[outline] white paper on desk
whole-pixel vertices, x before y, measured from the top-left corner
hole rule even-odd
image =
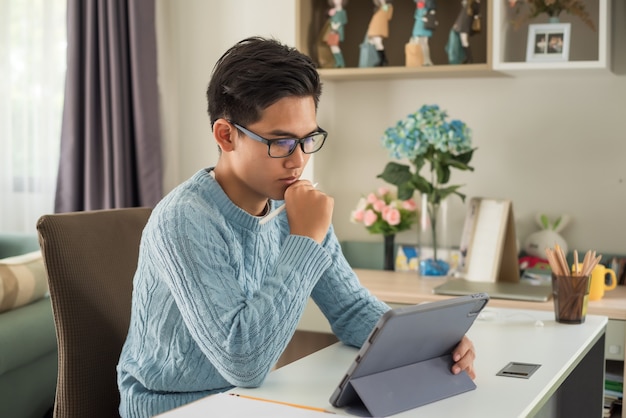
[[[299,418],[318,418],[321,416],[329,417],[326,413],[269,402],[260,400],[256,400],[230,395],[226,393],[218,393],[167,412],[154,418],[205,418],[209,416],[224,418],[257,417],[255,418],[278,418],[282,417]]]

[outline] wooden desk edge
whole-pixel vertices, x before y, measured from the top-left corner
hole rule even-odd
[[[400,272],[362,269],[354,269],[361,283],[374,295],[387,303],[406,304],[414,304],[422,302],[440,300],[450,298],[450,296],[439,295],[433,294],[433,288],[450,279],[448,278],[438,278],[428,279],[420,278],[416,272]],[[589,301],[588,306],[588,314],[607,316],[609,319],[620,320],[626,320],[626,286],[619,286],[612,290],[606,292],[604,298],[598,301]],[[554,309],[553,301],[543,302],[534,302],[499,299],[491,299],[489,305],[495,307],[549,311]]]

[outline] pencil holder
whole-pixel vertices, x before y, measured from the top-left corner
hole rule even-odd
[[[555,314],[555,320],[560,323],[573,324],[577,324],[584,323],[587,309],[590,281],[590,276],[559,276],[552,273],[552,286]]]

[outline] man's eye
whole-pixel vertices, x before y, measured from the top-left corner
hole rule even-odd
[[[279,139],[272,141],[272,146],[281,148],[290,149],[294,146],[295,140],[293,139]]]

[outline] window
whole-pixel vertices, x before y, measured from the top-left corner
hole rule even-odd
[[[1,0],[0,9],[0,68],[0,232],[34,232],[37,219],[43,214],[53,212],[59,152],[66,60],[66,0]]]

